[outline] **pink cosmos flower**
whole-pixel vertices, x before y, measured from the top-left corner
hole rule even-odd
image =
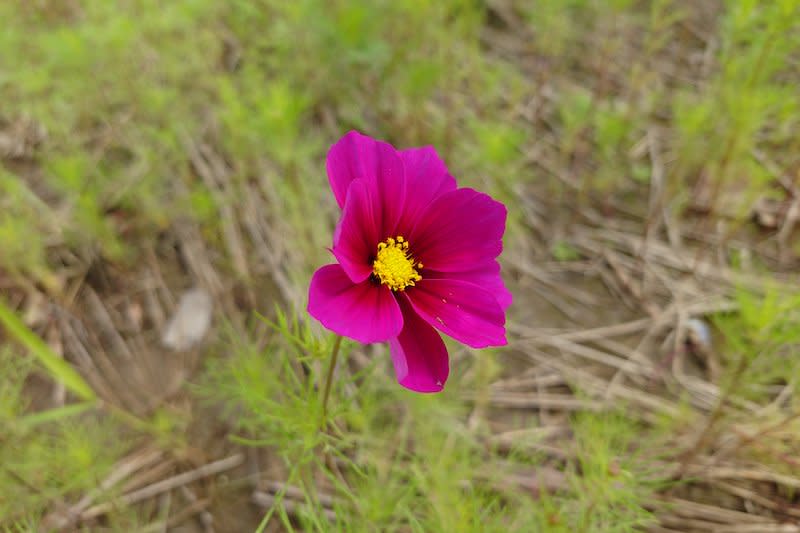
[[[310,283],[308,312],[331,331],[364,343],[388,341],[399,384],[417,392],[439,392],[449,375],[448,352],[436,329],[473,348],[506,345],[505,312],[513,299],[502,280],[497,257],[501,252],[507,212],[504,205],[473,189],[459,188],[432,146],[400,150],[352,130],[330,148],[327,158],[327,171],[332,191],[343,213],[334,233],[332,252],[338,262],[318,268]]]

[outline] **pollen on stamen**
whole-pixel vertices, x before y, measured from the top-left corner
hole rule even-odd
[[[422,263],[416,262],[410,254],[408,241],[401,235],[394,238],[391,237],[378,244],[376,258],[373,263],[373,275],[383,284],[395,291],[404,291],[407,287],[412,286],[422,278],[418,271],[423,267]]]

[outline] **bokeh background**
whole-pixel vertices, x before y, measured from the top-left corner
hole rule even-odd
[[[11,531],[300,531],[495,532],[521,531],[800,532],[800,380],[797,222],[800,218],[800,3],[796,0],[487,0],[174,0],[3,0],[0,11],[0,529]],[[338,211],[327,186],[324,159],[328,146],[352,128],[403,147],[433,144],[461,184],[489,192],[510,209],[502,268],[516,299],[508,314],[509,347],[475,352],[451,342],[451,379],[442,395],[416,395],[396,385],[386,347],[344,343],[323,430],[320,390],[333,340],[304,314],[309,275],[325,261]]]

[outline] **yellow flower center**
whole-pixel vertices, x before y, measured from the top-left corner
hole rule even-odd
[[[404,291],[407,286],[415,286],[415,282],[423,279],[416,269],[423,267],[422,263],[415,262],[408,252],[409,244],[401,235],[394,238],[389,238],[378,244],[377,256],[373,263],[373,273],[382,284],[395,291]]]

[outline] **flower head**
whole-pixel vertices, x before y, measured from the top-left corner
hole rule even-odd
[[[437,330],[473,348],[505,345],[505,311],[513,300],[501,277],[497,257],[501,252],[507,209],[489,196],[468,188],[459,188],[432,146],[398,150],[390,145],[351,131],[330,148],[326,162],[331,189],[343,213],[334,233],[332,252],[338,263],[324,266],[315,272],[310,284],[308,311],[327,328],[339,334],[366,343],[388,341],[399,384],[417,392],[436,392],[442,389],[449,373],[448,353]]]

